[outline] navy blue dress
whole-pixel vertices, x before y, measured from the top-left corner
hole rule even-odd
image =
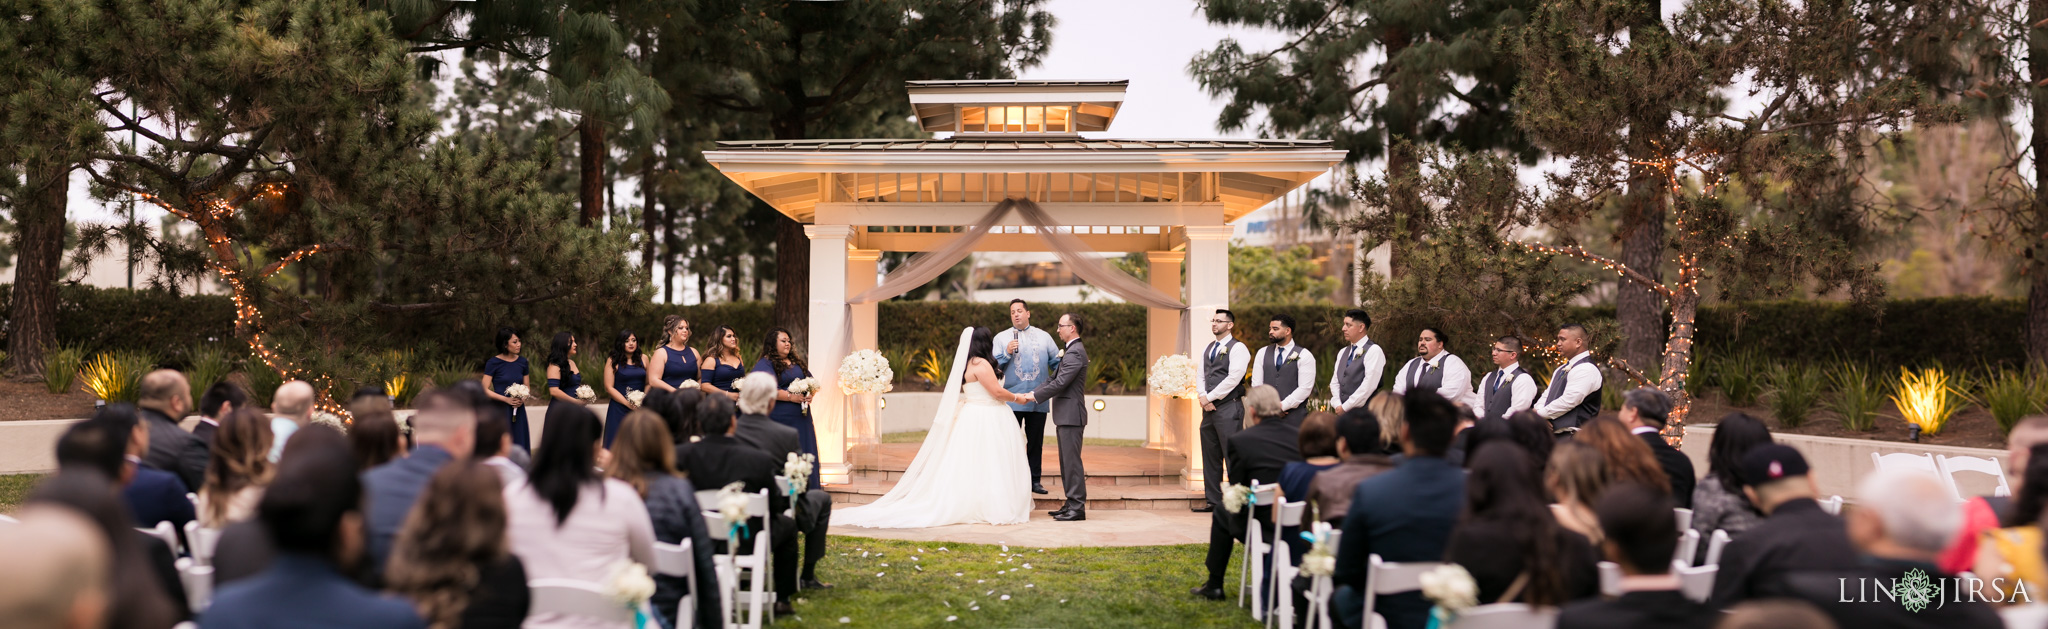
[[[633,391],[644,391],[647,383],[645,366],[637,364],[624,364],[616,367],[614,375],[614,387],[623,396]],[[614,399],[609,404],[605,421],[603,439],[605,448],[609,449],[624,418],[630,411],[628,407]]]
[[[486,360],[484,375],[489,376],[492,382],[492,391],[503,396],[507,388],[512,385],[525,383],[529,372],[527,360],[523,356],[509,362],[494,356]],[[530,450],[530,441],[529,426],[524,405],[513,406],[500,402],[496,402],[509,420],[510,432],[515,445]]]
[[[715,361],[710,363],[705,363],[701,373],[700,381],[726,392],[736,392],[735,382],[745,376],[747,372],[741,367]]]
[[[800,439],[801,452],[816,456],[819,451],[815,429],[810,415],[800,403],[777,400],[769,415],[770,420],[797,429]],[[787,391],[791,383],[800,378],[809,377],[809,373],[801,367],[793,363],[779,374],[774,373],[772,359],[764,357],[757,361],[752,370],[776,375],[779,389]],[[821,489],[819,466],[814,462],[807,486],[812,489]]]
[[[684,381],[697,379],[699,375],[697,355],[694,349],[675,350],[664,345],[660,348],[666,355],[663,373],[660,376],[660,380],[671,387],[677,387]]]
[[[562,369],[567,379],[550,378],[546,380],[546,385],[551,388],[558,388],[571,397],[576,397],[578,389],[582,386],[582,376],[571,368]],[[559,400],[550,393],[548,397],[550,406]],[[580,399],[577,403],[581,404]]]

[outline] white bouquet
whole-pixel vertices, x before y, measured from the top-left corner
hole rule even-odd
[[[646,393],[640,390],[631,390],[624,395],[631,406],[638,408],[642,406]]]
[[[1147,374],[1147,382],[1152,392],[1164,396],[1192,399],[1197,391],[1195,365],[1191,358],[1182,354],[1169,354],[1160,357],[1151,367]]]
[[[504,395],[516,400],[524,400],[529,397],[531,392],[529,387],[523,384],[512,384],[506,388]]]
[[[1421,589],[1426,598],[1434,602],[1437,609],[1434,613],[1439,615],[1444,624],[1465,610],[1477,605],[1477,585],[1468,571],[1458,564],[1447,563],[1420,576]]]
[[[649,600],[655,591],[656,587],[645,566],[629,560],[624,560],[615,565],[606,584],[607,595],[613,601],[623,606],[636,609]]]
[[[732,380],[731,385],[736,393],[737,392],[743,390],[745,377],[740,377]]]
[[[1225,509],[1230,513],[1240,513],[1246,505],[1251,504],[1255,496],[1254,490],[1244,485],[1238,484],[1230,484],[1223,491],[1223,500]]]
[[[788,390],[792,393],[802,395],[806,395],[814,393],[818,388],[818,384],[814,378],[805,377],[794,380],[789,386]]]
[[[838,369],[840,387],[845,394],[880,393],[890,392],[893,388],[894,373],[887,360],[878,350],[864,349],[855,352],[846,357]]]
[[[1316,521],[1309,532],[1304,532],[1303,536],[1312,543],[1311,548],[1304,554],[1300,568],[1302,574],[1313,577],[1333,575],[1336,562],[1334,551],[1329,542],[1330,523],[1322,521]]]
[[[788,453],[783,475],[788,481],[787,493],[793,496],[799,493],[803,492],[814,465],[815,455],[807,453]]]
[[[733,527],[745,522],[751,516],[748,512],[749,495],[744,488],[744,483],[735,481],[720,489],[717,495],[717,509],[723,520],[728,527]]]
[[[691,390],[700,388],[700,383],[693,379],[688,379],[678,384],[675,388],[678,390]]]
[[[596,400],[596,395],[593,388],[587,385],[583,385],[578,387],[575,391],[576,398],[586,402],[590,402]]]

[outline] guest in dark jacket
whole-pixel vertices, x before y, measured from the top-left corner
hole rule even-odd
[[[774,477],[784,469],[781,462],[733,437],[735,415],[733,401],[723,396],[704,396],[699,403],[697,419],[705,434],[701,441],[677,445],[677,466],[694,485],[708,490],[721,488],[738,481],[747,493],[768,492],[772,524],[771,550],[773,564],[774,588],[778,595],[775,614],[793,613],[790,602],[797,588],[797,552],[794,520],[782,514],[789,504],[784,488],[776,486]],[[762,529],[763,516],[755,516],[749,520],[746,536],[738,541],[751,549],[752,538]]]
[[[776,380],[767,372],[751,372],[744,377],[738,405],[740,413],[735,422],[735,438],[765,452],[779,462],[786,462],[791,454],[800,454],[800,434],[795,428],[781,424],[767,416],[775,404]],[[807,488],[796,500],[796,528],[803,538],[804,550],[800,586],[805,589],[823,589],[832,587],[816,579],[816,567],[825,555],[833,501],[830,495],[820,487]]]
[[[419,615],[432,627],[471,629],[518,629],[532,605],[523,564],[507,548],[506,533],[507,517],[502,484],[497,472],[479,463],[462,461],[443,466],[432,478],[397,539],[384,579],[391,591],[410,599]]]
[[[422,491],[426,488],[435,472],[452,461],[465,460],[474,450],[475,417],[473,409],[467,399],[451,391],[435,390],[420,394],[411,422],[418,447],[410,456],[393,460],[361,474],[367,497],[366,525],[372,574],[381,576],[398,533]]]
[[[1464,510],[1449,543],[1443,560],[1463,566],[1475,578],[1479,603],[1520,602],[1543,607],[1556,607],[1568,602],[1598,595],[1597,553],[1585,537],[1558,526],[1545,503],[1540,478],[1529,474],[1534,465],[1523,448],[1509,440],[1488,440],[1475,449],[1467,483]]]
[[[1684,629],[1704,629],[1715,626],[1720,616],[1714,609],[1686,598],[1680,591],[1680,581],[1670,570],[1680,536],[1672,521],[1673,502],[1661,493],[1630,484],[1611,488],[1596,503],[1595,510],[1601,524],[1607,558],[1619,565],[1624,575],[1621,582],[1622,596],[1613,600],[1584,600],[1567,606],[1559,613],[1557,629],[1630,629],[1649,627]]]
[[[222,381],[214,384],[203,394],[199,402],[198,411],[200,415],[198,422],[192,430],[192,434],[210,447],[221,422],[227,415],[237,410],[249,407],[247,394],[240,386],[228,381]]]
[[[1962,595],[1949,588],[1958,581],[1935,564],[1962,523],[1962,514],[1938,479],[1922,472],[1892,469],[1865,476],[1859,484],[1857,508],[1847,512],[1847,534],[1861,554],[1861,561],[1849,569],[1800,571],[1785,576],[1786,587],[1797,597],[1817,605],[1845,629],[1862,629],[1880,627],[1943,629],[1958,627],[1999,627],[2001,618],[1985,601],[2003,598],[2002,593],[1987,587],[1972,595]],[[1925,607],[1914,607],[1907,599],[1908,583],[1916,571],[1927,580],[1929,598],[1918,601]]]
[[[1626,392],[1619,417],[1623,424],[1647,444],[1668,479],[1672,497],[1679,508],[1691,508],[1697,477],[1689,457],[1671,445],[1662,436],[1672,404],[1670,398],[1660,390],[1649,387],[1642,387]]]
[[[164,629],[188,618],[183,589],[166,587],[177,582],[177,573],[171,565],[168,548],[161,541],[132,529],[130,517],[119,502],[116,486],[95,466],[73,465],[61,468],[58,474],[39,483],[26,501],[28,505],[57,505],[77,511],[92,521],[112,550],[110,599],[104,626],[108,629]],[[113,460],[118,462],[120,449],[115,446]]]
[[[383,629],[425,628],[425,624],[406,601],[381,596],[353,582],[342,570],[360,561],[365,538],[360,510],[363,489],[345,438],[337,432],[314,424],[298,431],[290,441],[297,456],[282,457],[278,474],[259,507],[259,517],[279,552],[265,572],[221,587],[211,607],[201,619],[202,629],[233,629],[273,627],[288,622],[305,627]]]
[[[1317,474],[1313,482],[1309,497],[1310,517],[1316,517],[1340,527],[1344,517],[1348,513],[1355,487],[1365,479],[1393,469],[1394,465],[1390,458],[1380,453],[1380,422],[1369,409],[1357,408],[1346,412],[1337,419],[1337,448],[1344,461],[1338,465]]]
[[[1367,584],[1369,555],[1378,554],[1387,562],[1441,561],[1464,500],[1464,471],[1443,458],[1454,436],[1458,413],[1452,403],[1431,391],[1418,391],[1406,396],[1403,403],[1404,424],[1400,435],[1405,457],[1395,469],[1369,478],[1357,485],[1343,526],[1334,579],[1340,586],[1333,599],[1333,617],[1348,629],[1362,626],[1363,589]],[[1420,629],[1427,624],[1430,605],[1418,591],[1377,597],[1376,609],[1390,629]]]
[[[1243,399],[1247,417],[1256,423],[1241,430],[1227,441],[1226,462],[1230,485],[1276,484],[1287,464],[1302,460],[1298,444],[1298,429],[1281,420],[1287,413],[1282,410],[1277,390],[1267,384],[1250,387]],[[1206,562],[1207,580],[1204,585],[1191,589],[1191,593],[1212,600],[1222,600],[1225,596],[1222,588],[1234,543],[1244,539],[1249,520],[1255,516],[1268,531],[1272,523],[1269,509],[1247,505],[1236,514],[1221,509],[1212,513]]]
[[[656,590],[650,604],[669,626],[675,626],[679,602],[686,593],[693,593],[696,609],[694,624],[701,627],[720,627],[720,591],[716,588],[713,544],[692,483],[678,475],[674,465],[675,452],[672,438],[659,414],[644,409],[630,412],[621,420],[612,445],[612,460],[606,471],[608,475],[632,485],[641,496],[649,512],[656,540],[668,544],[691,543],[698,582],[693,584],[682,577],[655,575]]]
[[[1285,502],[1306,502],[1311,495],[1314,481],[1321,473],[1337,466],[1341,461],[1336,445],[1338,438],[1336,432],[1337,415],[1328,412],[1318,411],[1307,414],[1298,432],[1297,451],[1304,460],[1287,463],[1278,480],[1281,500]],[[1300,527],[1285,527],[1280,536],[1289,548],[1292,565],[1298,565],[1311,544],[1299,535]],[[1304,522],[1310,521],[1305,511]]]
[[[114,404],[99,410],[91,421],[101,424],[112,438],[125,438],[118,460],[123,463],[122,467],[102,471],[117,474],[111,477],[122,483],[121,497],[133,519],[134,527],[152,528],[161,522],[170,522],[178,535],[182,536],[185,525],[196,518],[195,506],[187,495],[190,491],[175,474],[144,465],[141,458],[149,448],[149,424],[141,421],[135,408],[124,404]],[[60,439],[60,466],[66,454]]]
[[[1858,556],[1839,518],[1824,512],[1814,498],[1817,492],[1804,457],[1789,445],[1769,444],[1753,448],[1743,459],[1739,472],[1743,480],[1745,493],[1767,516],[1765,520],[1727,544],[1721,557],[1710,605],[1722,610],[1745,600],[1786,596],[1784,578],[1793,572],[1853,570],[1859,566]]]
[[[180,427],[179,422],[192,407],[189,386],[184,376],[175,370],[158,370],[145,375],[140,382],[138,407],[142,421],[149,423],[149,449],[143,460],[144,464],[157,469],[174,473],[187,488],[197,488],[203,483],[209,453],[207,443]]]

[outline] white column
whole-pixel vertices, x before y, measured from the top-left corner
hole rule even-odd
[[[864,445],[871,446],[879,440],[879,421],[878,396],[863,395],[844,398],[858,407],[846,409],[847,429],[843,434],[850,453],[847,462],[850,469],[871,469],[876,463],[872,448],[862,449]],[[877,263],[881,255],[879,250],[852,249],[848,253],[846,291],[849,296],[857,295],[874,287],[877,282]],[[878,349],[878,302],[851,306],[853,349]],[[854,428],[853,420],[860,417],[870,418],[869,433],[864,435]],[[908,365],[896,365],[896,369],[908,369]]]
[[[847,425],[843,397],[838,394],[837,371],[846,347],[842,347],[842,336],[845,332],[849,261],[848,242],[853,233],[852,227],[845,225],[804,225],[805,234],[810,240],[811,250],[809,322],[807,355],[813,375],[821,386],[813,401],[811,410],[819,448],[818,468],[824,483],[846,483],[850,481],[850,471],[847,462]]]
[[[1180,327],[1180,313],[1170,309],[1147,308],[1147,336],[1145,364],[1148,368],[1161,356],[1175,353],[1177,341],[1183,333]],[[1182,251],[1146,251],[1150,282],[1153,288],[1170,295],[1182,294],[1181,267],[1187,255]],[[1147,432],[1146,447],[1165,448],[1174,444],[1168,427],[1173,412],[1170,408],[1177,400],[1147,392]]]
[[[1233,229],[1226,225],[1185,227],[1187,241],[1187,302],[1190,307],[1188,327],[1182,333],[1187,335],[1190,348],[1201,348],[1214,339],[1208,326],[1217,309],[1228,308],[1229,293],[1228,241]],[[1183,474],[1183,485],[1191,490],[1200,488],[1203,481],[1202,456],[1200,450],[1199,428],[1200,414],[1193,402],[1189,401],[1189,420],[1180,428],[1190,444],[1186,453],[1189,458],[1188,471]]]

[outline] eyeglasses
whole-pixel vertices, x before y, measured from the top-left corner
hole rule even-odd
[[[1056,325],[1056,329],[1070,328],[1075,327],[1071,324],[1063,324],[1065,323]]]
[[[1223,320],[1212,320],[1211,323],[1214,324],[1233,324],[1233,321]]]
[[[1510,354],[1515,353],[1517,351],[1495,347],[1490,350],[1494,353],[1508,353]]]

